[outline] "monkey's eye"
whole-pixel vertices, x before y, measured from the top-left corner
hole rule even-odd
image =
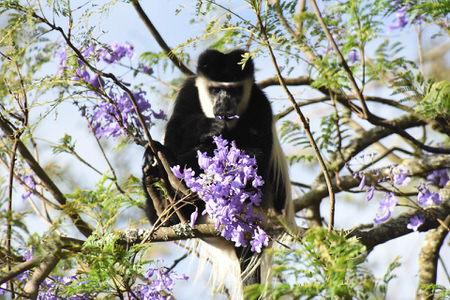
[[[216,95],[217,94],[221,91],[221,88],[217,87],[210,87],[209,90],[210,94]]]
[[[230,95],[234,96],[238,96],[242,95],[243,91],[243,87],[241,86],[236,86],[234,87],[230,87],[228,91]]]

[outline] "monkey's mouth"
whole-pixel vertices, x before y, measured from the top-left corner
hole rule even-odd
[[[237,119],[240,117],[237,115],[216,115],[216,118],[219,119],[229,120],[233,119]]]

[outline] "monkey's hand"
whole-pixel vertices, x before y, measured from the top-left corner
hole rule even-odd
[[[208,119],[209,122],[210,120],[210,125],[211,126],[205,127],[210,129],[208,130],[201,135],[200,140],[203,143],[212,143],[212,140],[213,136],[217,136],[225,133],[227,127],[226,126],[226,121],[225,119],[221,119],[215,118],[217,119]]]
[[[157,158],[155,153],[148,147],[147,147],[145,151],[144,158],[143,172],[144,176],[148,178],[148,181],[151,177],[151,182],[154,182],[159,181],[160,177],[159,170],[157,164]],[[156,149],[154,150],[159,151],[165,153],[169,150],[165,147],[159,142],[153,140],[153,144]]]

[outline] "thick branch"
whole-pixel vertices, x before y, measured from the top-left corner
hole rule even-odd
[[[448,167],[450,164],[450,155],[439,155],[437,156],[430,156],[419,159],[405,159],[399,166],[403,169],[408,170],[408,176],[421,176],[431,171]],[[327,186],[321,181],[317,179],[316,182],[309,191],[294,200],[295,204],[295,211],[299,211],[313,204],[318,203],[324,198],[328,196]],[[353,178],[353,176],[346,176],[339,179],[338,184],[335,177],[332,181],[334,192],[343,191],[358,186],[360,182],[360,178]],[[382,172],[378,175],[372,178],[375,182],[377,177],[382,177],[388,175]],[[370,172],[365,176],[370,177]]]
[[[433,295],[432,290],[427,288],[427,285],[436,284],[438,259],[440,250],[444,240],[448,233],[448,228],[450,225],[450,215],[445,219],[444,224],[435,229],[431,230],[426,234],[423,246],[419,255],[419,280],[418,289],[416,297],[416,300],[421,300],[432,299]]]
[[[5,274],[1,274],[0,279],[0,285],[19,275],[28,270],[29,270],[39,264],[39,263],[42,259],[42,257],[34,257],[34,258],[14,266],[9,272]]]
[[[356,236],[362,244],[366,246],[369,252],[376,246],[383,243],[410,233],[413,231],[407,228],[407,226],[413,216],[425,215],[424,223],[417,230],[423,232],[439,227],[440,223],[438,220],[445,220],[450,213],[450,204],[448,200],[438,206],[424,210],[420,209],[413,212],[405,213],[367,231],[359,230],[351,231],[348,237]]]
[[[125,245],[133,245],[144,242],[163,242],[189,239],[193,238],[220,237],[220,232],[216,231],[215,224],[203,224],[195,225],[193,229],[188,224],[180,223],[169,227],[160,227],[156,230],[150,229],[130,229],[123,232],[117,241],[118,244]],[[282,226],[273,226],[273,224],[262,229],[270,236],[279,236],[287,230]],[[303,236],[306,229],[299,227],[297,232],[298,236]]]
[[[29,295],[29,299],[37,299],[38,294],[39,290],[39,286],[45,279],[55,267],[61,258],[58,251],[44,258],[40,265],[34,272],[32,277],[26,284],[24,288],[24,292]]]
[[[215,229],[215,224],[201,224],[197,225],[193,228],[185,223],[180,223],[169,227],[161,227],[156,230],[148,229],[130,229],[124,232],[117,241],[118,244],[127,245],[132,245],[144,242],[163,242],[188,239],[192,238],[215,237],[219,236],[219,234]]]

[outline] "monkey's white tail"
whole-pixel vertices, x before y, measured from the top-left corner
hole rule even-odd
[[[197,270],[196,279],[203,273],[206,263],[211,263],[211,271],[208,283],[213,294],[224,293],[228,295],[230,299],[237,300],[243,299],[243,286],[241,277],[241,273],[239,261],[235,251],[235,248],[233,243],[222,238],[204,238],[203,240],[199,239],[192,240],[191,248],[197,252],[200,260]]]

